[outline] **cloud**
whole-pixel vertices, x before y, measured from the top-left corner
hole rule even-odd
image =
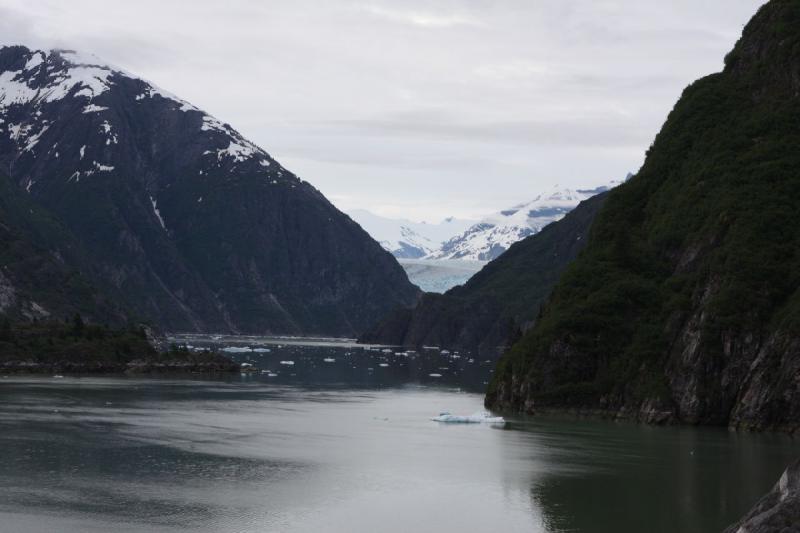
[[[0,9],[0,43],[71,48],[91,52],[174,93],[231,124],[297,173],[346,206],[406,210],[431,219],[517,204],[556,184],[590,187],[639,168],[645,152],[684,87],[694,79],[722,68],[722,59],[762,0],[603,0],[503,0],[403,0],[294,0],[254,1],[73,0],[4,0]]]
[[[375,17],[409,25],[426,28],[449,28],[457,26],[479,26],[483,25],[479,19],[464,14],[454,13],[437,13],[430,11],[418,11],[400,10],[393,7],[389,7],[373,4],[365,4],[358,7],[360,10]]]

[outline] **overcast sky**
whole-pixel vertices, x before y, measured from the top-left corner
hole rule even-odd
[[[724,56],[762,0],[510,0],[506,1],[328,0],[247,1],[243,0],[0,0],[0,43],[77,49],[95,54],[178,95],[235,127],[298,175],[315,185],[342,209],[365,208],[384,215],[432,221],[451,215],[469,217],[507,207],[556,186],[594,186],[639,169],[645,152],[683,88],[695,78],[721,69]]]

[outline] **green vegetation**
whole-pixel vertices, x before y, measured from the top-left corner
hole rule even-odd
[[[36,321],[25,323],[12,323],[7,317],[0,319],[0,372],[120,372],[131,371],[142,372],[165,371],[233,371],[239,367],[227,358],[211,352],[192,353],[184,347],[172,346],[165,352],[159,352],[149,343],[144,327],[138,326],[121,329],[113,329],[100,325],[86,323],[78,313],[72,319],[64,321]]]
[[[0,322],[0,370],[6,365],[12,368],[24,368],[23,362],[34,368],[68,367],[83,368],[87,370],[123,368],[130,361],[139,358],[151,358],[157,355],[156,350],[150,345],[142,328],[114,330],[100,325],[86,324],[77,313],[73,319],[65,322],[51,321],[12,324],[7,317]]]
[[[498,398],[499,394],[510,394],[512,379],[530,384],[530,397],[539,405],[633,407],[648,399],[668,400],[671,394],[669,356],[691,344],[679,335],[696,330],[702,360],[695,369],[701,387],[706,387],[736,360],[743,361],[760,342],[777,333],[800,334],[800,97],[800,1],[772,1],[758,13],[727,60],[725,71],[701,79],[687,88],[656,138],[638,175],[611,193],[595,221],[586,249],[561,277],[536,326],[517,343],[501,361],[489,389],[487,404],[522,404],[525,398]],[[721,391],[719,403],[725,410],[727,391]]]

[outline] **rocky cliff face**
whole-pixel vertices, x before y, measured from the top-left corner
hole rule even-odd
[[[487,265],[464,285],[452,289],[443,295],[426,293],[414,309],[398,309],[361,337],[360,341],[415,347],[430,345],[473,351],[492,357],[514,340],[533,322],[541,304],[569,263],[574,260],[586,242],[592,222],[606,195],[601,194],[583,202],[562,219],[543,228],[541,232],[514,244],[502,255]]]
[[[703,78],[686,89],[651,147],[644,166],[634,178],[611,192],[596,220],[586,250],[561,278],[535,327],[520,340],[501,361],[486,398],[487,406],[531,412],[556,408],[593,412],[651,422],[679,422],[794,431],[800,427],[800,160],[800,2],[773,0],[759,10],[726,62],[725,71]]]
[[[294,175],[230,126],[154,86],[97,59],[66,51],[36,51],[21,47],[0,48],[0,166],[36,202],[57,216],[84,248],[104,281],[114,288],[134,314],[171,330],[348,335],[359,333],[379,316],[397,305],[413,305],[418,293],[395,260],[352,221],[331,205],[314,187]]]
[[[724,533],[800,533],[800,460],[787,468],[772,490],[759,501],[754,507],[740,522],[729,527]]]

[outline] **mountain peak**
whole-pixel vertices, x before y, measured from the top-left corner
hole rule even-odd
[[[778,90],[791,90],[796,96],[800,88],[800,2],[793,0],[771,0],[761,7],[757,13],[744,28],[742,36],[725,59],[725,70],[754,85],[762,87],[768,86]]]
[[[417,293],[393,258],[313,187],[297,177],[229,125],[143,79],[110,65],[94,55],[68,50],[32,50],[23,46],[0,48],[0,166],[23,193],[61,219],[93,256],[87,260],[107,276],[103,283],[115,286],[130,309],[167,329],[332,334],[353,335],[391,307],[413,303]]]

